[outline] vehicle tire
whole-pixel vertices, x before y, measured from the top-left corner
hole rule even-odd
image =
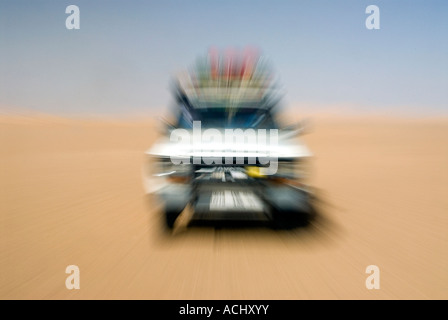
[[[169,230],[172,230],[174,226],[176,220],[180,213],[175,211],[166,210],[164,214],[165,216],[165,228]]]
[[[308,226],[312,219],[313,215],[313,211],[311,206],[307,206],[307,210],[295,211],[284,211],[278,210],[274,211],[272,215],[273,221],[272,221],[274,229],[286,230]]]
[[[271,210],[273,227],[279,229],[291,229],[308,225],[312,216],[314,211],[311,204],[309,194],[303,190],[299,190],[286,186],[278,187],[269,188],[266,192],[266,199],[270,206]]]

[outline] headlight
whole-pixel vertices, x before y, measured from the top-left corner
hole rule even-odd
[[[274,177],[277,178],[281,178],[291,180],[297,180],[295,181],[307,179],[309,175],[309,161],[305,158],[301,158],[290,161],[279,161],[278,166],[277,172]]]
[[[188,183],[191,178],[192,166],[187,164],[182,164],[176,165],[172,163],[169,157],[165,158],[148,156],[145,161],[142,174],[143,174],[143,181],[144,187],[147,193],[153,193],[159,191],[168,184],[173,183]]]
[[[160,158],[155,161],[154,160],[155,172],[152,174],[157,177],[182,177],[186,178],[190,177],[192,168],[191,164],[185,164],[183,163],[175,165],[169,158]]]

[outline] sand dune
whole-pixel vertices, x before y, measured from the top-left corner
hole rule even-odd
[[[291,231],[275,231],[260,225],[240,227],[187,226],[184,218],[170,238],[161,233],[157,200],[144,197],[140,173],[144,151],[153,143],[157,133],[153,122],[126,122],[67,120],[57,118],[21,121],[3,116],[0,122],[0,299],[102,299],[106,298],[187,299],[448,299],[448,119],[433,120],[366,118],[313,118],[313,132],[303,137],[314,153],[312,182],[318,197],[319,218],[309,227]],[[81,273],[81,290],[67,290],[65,268],[69,265],[78,265]],[[381,289],[366,290],[367,265],[377,265],[381,272]]]

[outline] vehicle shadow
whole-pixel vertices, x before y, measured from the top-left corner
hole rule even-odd
[[[240,237],[245,239],[263,237],[263,239],[271,239],[275,241],[281,240],[284,243],[294,243],[303,241],[308,243],[313,242],[324,244],[329,244],[333,243],[335,239],[340,238],[342,234],[342,229],[333,218],[335,206],[329,201],[324,191],[315,189],[311,200],[312,214],[309,219],[300,220],[296,223],[282,226],[275,226],[271,219],[257,220],[205,220],[195,219],[191,211],[187,208],[178,219],[179,220],[173,230],[168,230],[163,227],[163,220],[160,216],[159,228],[156,228],[151,238],[163,246],[170,245],[175,245],[189,239],[198,238],[204,239],[212,235],[213,238]]]

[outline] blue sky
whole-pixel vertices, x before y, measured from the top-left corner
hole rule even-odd
[[[354,105],[362,111],[392,111],[406,109],[428,114],[448,114],[448,1],[393,0],[287,1],[210,0],[162,1],[94,1],[0,0],[0,107],[29,109],[41,112],[61,114],[138,114],[168,105],[170,101],[168,86],[170,75],[191,64],[198,55],[204,55],[210,46],[242,48],[247,45],[256,45],[268,56],[286,92],[285,102],[290,105],[317,105],[322,107],[336,105]],[[80,8],[81,30],[66,30],[65,25],[65,8],[72,3]],[[381,30],[367,30],[365,26],[365,8],[373,3],[380,8]]]

